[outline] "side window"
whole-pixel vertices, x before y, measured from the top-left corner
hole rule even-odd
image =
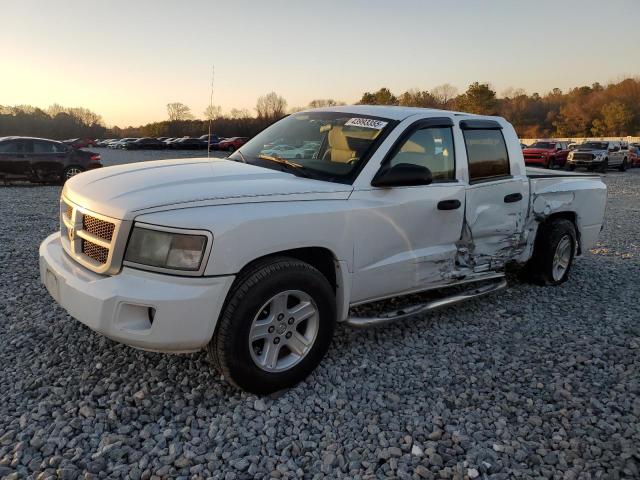
[[[476,181],[508,176],[510,172],[509,160],[506,145],[502,133],[498,128],[494,130],[464,130],[464,136],[468,159],[469,177],[471,182]]]
[[[6,154],[11,153],[17,153],[18,151],[18,142],[16,141],[6,141],[4,142],[0,142],[0,153]]]
[[[400,164],[413,164],[428,168],[431,171],[434,183],[439,182],[455,180],[455,161],[451,127],[430,127],[415,131],[400,147],[391,160],[389,166]]]
[[[33,141],[33,153],[37,154],[50,153],[56,153],[56,149],[54,144],[50,142],[40,141]]]

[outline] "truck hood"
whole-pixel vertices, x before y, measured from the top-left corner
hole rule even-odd
[[[524,149],[523,150],[523,154],[548,154],[554,151],[552,150],[554,149],[550,149],[530,148],[526,148]]]
[[[82,173],[67,181],[63,190],[63,196],[70,201],[88,210],[118,219],[130,219],[143,212],[158,211],[204,205],[273,201],[347,199],[353,188],[349,185],[298,177],[292,174],[227,160],[203,158],[154,161],[103,168]]]
[[[607,153],[607,150],[600,149],[582,148],[577,148],[573,150],[575,151],[573,152],[579,152],[598,153]]]

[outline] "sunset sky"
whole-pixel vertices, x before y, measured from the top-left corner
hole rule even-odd
[[[215,64],[214,102],[226,112],[235,107],[253,110],[257,96],[274,90],[286,98],[290,107],[303,106],[315,98],[333,98],[353,104],[364,92],[386,86],[396,93],[412,88],[428,89],[449,82],[463,92],[472,81],[489,82],[499,94],[509,87],[523,88],[529,93],[609,81],[640,74],[640,0],[579,1],[429,1],[425,0],[221,1],[150,1],[2,0],[0,105],[29,104],[45,108],[52,103],[87,107],[102,115],[107,125],[135,125],[166,119],[166,103],[185,102],[199,118],[209,101],[211,66]]]

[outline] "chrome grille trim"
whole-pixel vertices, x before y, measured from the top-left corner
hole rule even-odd
[[[63,195],[60,201],[60,224],[61,242],[64,249],[71,258],[88,269],[101,274],[113,274],[118,273],[122,265],[125,245],[131,222],[115,219],[86,209],[72,202]]]

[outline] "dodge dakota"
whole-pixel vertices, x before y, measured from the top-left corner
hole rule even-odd
[[[44,240],[39,249],[41,278],[49,293],[68,313],[92,329],[115,340],[141,349],[179,353],[206,349],[224,378],[239,388],[261,394],[292,386],[306,377],[326,355],[337,322],[360,328],[394,321],[506,288],[505,266],[519,264],[538,284],[557,285],[567,280],[574,258],[594,245],[603,224],[607,189],[598,176],[526,168],[515,129],[503,118],[427,109],[378,106],[344,106],[298,112],[278,121],[245,144],[226,159],[165,160],[116,166],[83,173],[66,182],[60,198],[60,230]],[[437,298],[371,317],[357,316],[355,306],[423,291],[437,293]],[[273,144],[308,145],[299,159],[285,159],[274,154]]]

